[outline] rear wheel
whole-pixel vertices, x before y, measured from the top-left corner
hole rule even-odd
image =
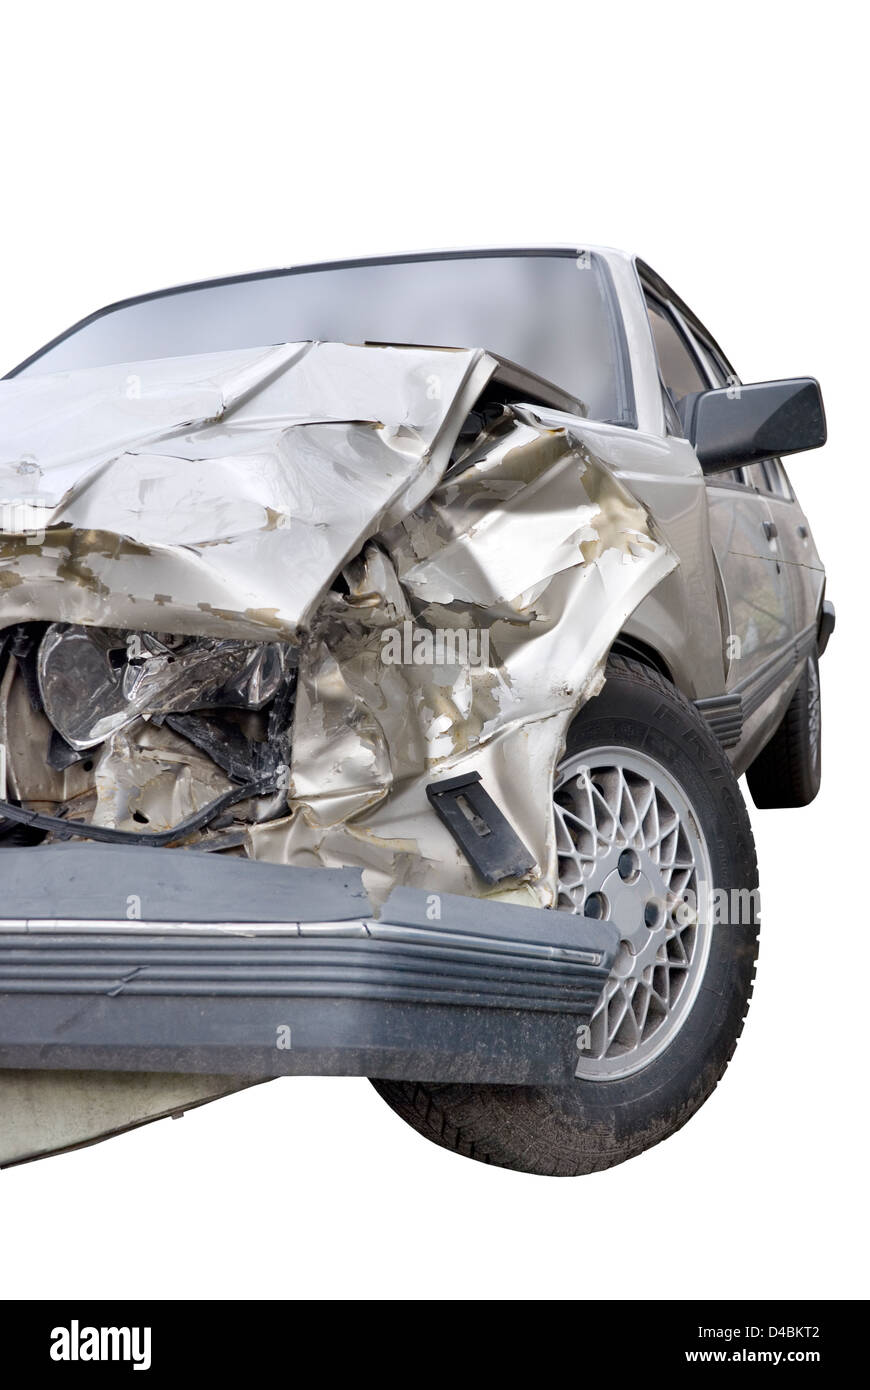
[[[819,791],[821,779],[821,710],[818,656],[815,650],[806,660],[803,672],[781,723],[768,743],[747,770],[747,782],[755,805],[760,809],[798,807],[810,804]]]
[[[692,706],[659,674],[623,657],[611,659],[603,692],[587,704],[571,731],[554,792],[561,911],[611,919],[621,930],[621,948],[589,1029],[588,1047],[579,1054],[574,1083],[560,1087],[499,1086],[373,1081],[378,1092],[409,1124],[435,1143],[484,1162],[538,1174],[569,1175],[592,1172],[629,1159],[674,1132],[700,1107],[723,1074],[741,1031],[753,983],[757,938],[757,870],[751,828],[730,764]]]

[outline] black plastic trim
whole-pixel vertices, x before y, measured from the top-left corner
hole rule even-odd
[[[817,636],[817,647],[819,658],[825,652],[830,638],[836,627],[836,614],[834,605],[831,601],[826,599],[823,603],[819,618]]]
[[[723,748],[728,749],[738,745],[742,736],[744,719],[743,702],[739,694],[725,694],[696,700],[695,707],[705,720],[708,726]]]
[[[482,784],[480,773],[475,771],[431,784],[426,787],[427,796],[437,814],[476,871],[489,884],[497,884],[507,879],[523,877],[535,867],[536,861]]]
[[[579,1029],[591,1017],[615,957],[620,935],[613,924],[561,913],[405,888],[394,890],[376,917],[356,871],[307,870],[235,860],[219,863],[202,852],[69,845],[0,851],[7,893],[0,922],[0,1067],[234,1073],[263,1077],[284,1074],[367,1075],[443,1080],[555,1084],[572,1080]],[[138,883],[149,920],[122,920],[124,897]]]

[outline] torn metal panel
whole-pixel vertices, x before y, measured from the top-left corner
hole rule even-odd
[[[0,498],[0,578],[6,623],[36,619],[220,637],[293,639],[307,621],[336,572],[384,522],[395,521],[428,495],[447,463],[455,433],[498,363],[482,351],[352,346],[316,343],[137,364],[0,383]]]
[[[426,787],[432,778],[476,771],[538,862],[532,885],[495,889],[501,898],[520,894],[545,906],[555,903],[556,854],[550,805],[553,772],[569,724],[582,702],[600,688],[607,651],[629,612],[676,565],[676,556],[654,530],[647,514],[575,431],[545,425],[530,411],[514,410],[415,512],[366,550],[361,565],[348,569],[348,596],[331,595],[302,648],[290,794],[291,816],[250,830],[252,854],[283,863],[357,864],[366,870],[366,885],[376,898],[396,882],[477,895],[494,892],[477,876],[427,802]],[[488,661],[385,660],[386,630],[411,627],[416,633],[486,634]]]
[[[114,733],[105,743],[96,761],[94,772],[97,800],[93,823],[132,831],[166,831],[231,789],[232,782],[213,760],[167,728],[139,721],[128,728]]]

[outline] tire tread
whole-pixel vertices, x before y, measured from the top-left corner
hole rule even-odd
[[[438,1146],[475,1161],[543,1176],[573,1176],[601,1171],[640,1154],[679,1130],[716,1089],[731,1060],[744,1027],[756,977],[758,934],[757,925],[751,936],[752,960],[743,962],[742,996],[743,1006],[739,1019],[732,1020],[730,1044],[715,1066],[707,1067],[701,1086],[682,1104],[670,1110],[656,1138],[646,1130],[634,1139],[590,1152],[589,1148],[571,1154],[570,1147],[553,1142],[558,1136],[532,1124],[524,1129],[529,1141],[518,1147],[515,1129],[500,1111],[499,1097],[512,1090],[534,1098],[536,1089],[372,1079],[375,1090],[406,1123]],[[608,678],[617,678],[642,686],[672,703],[677,701],[690,729],[702,740],[704,749],[733,790],[739,817],[740,854],[746,878],[757,884],[754,836],[730,763],[695,707],[658,671],[629,657],[611,656],[607,669]]]

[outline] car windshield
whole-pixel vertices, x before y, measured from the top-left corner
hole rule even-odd
[[[595,253],[525,251],[427,256],[296,268],[182,287],[119,303],[87,318],[15,368],[8,376],[30,376],[122,363],[311,340],[488,349],[570,393],[582,403],[589,418],[629,425],[635,423],[620,323],[606,263]]]

